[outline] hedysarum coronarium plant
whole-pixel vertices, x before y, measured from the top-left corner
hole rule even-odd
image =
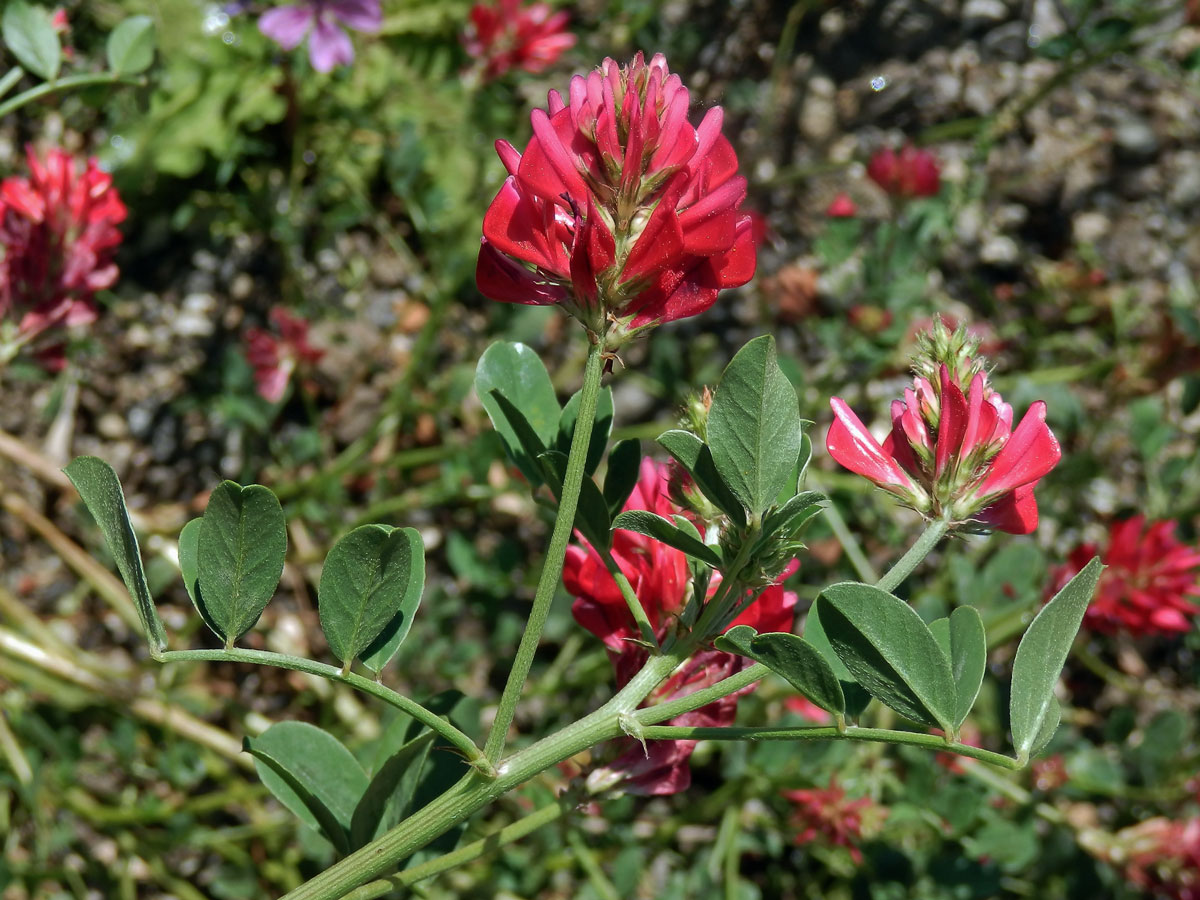
[[[750,216],[740,209],[746,190],[731,143],[721,134],[722,108],[710,107],[697,128],[688,123],[689,94],[678,76],[671,74],[661,53],[646,62],[640,53],[625,67],[607,58],[597,71],[573,78],[566,98],[551,90],[547,108],[532,111],[533,134],[523,154],[503,140],[496,147],[509,175],[485,216],[476,280],[482,294],[504,302],[562,306],[595,333],[605,333],[607,346],[613,349],[649,327],[701,313],[712,305],[720,289],[742,285],[754,275],[755,259]]]

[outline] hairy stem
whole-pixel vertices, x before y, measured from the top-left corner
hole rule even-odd
[[[484,751],[486,758],[494,764],[502,755],[508,730],[511,724],[540,640],[561,575],[567,547],[572,532],[601,385],[603,336],[590,344],[581,393],[579,409],[560,498],[558,514],[528,621],[517,650]]]
[[[139,86],[146,83],[143,77],[123,76],[109,73],[70,76],[42,84],[21,93],[0,104],[0,118],[28,103],[45,96],[73,88],[100,85],[126,84]]]
[[[891,593],[910,575],[947,533],[950,524],[945,518],[931,521],[926,529],[900,560],[896,562],[888,572],[876,582],[875,586]]]

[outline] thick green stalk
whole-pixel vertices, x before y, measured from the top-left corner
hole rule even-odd
[[[543,826],[561,818],[568,810],[561,803],[552,803],[482,838],[453,851],[389,877],[371,882],[344,896],[341,900],[375,900],[399,888],[406,887],[477,859],[524,837]]]
[[[365,882],[378,877],[458,823],[553,765],[597,744],[621,736],[623,732],[622,724],[652,690],[691,654],[696,645],[688,642],[674,652],[651,657],[645,666],[621,691],[595,712],[503,760],[497,767],[497,776],[493,781],[471,773],[445,793],[377,839],[286,895],[282,900],[338,900]]]
[[[343,683],[386,702],[442,736],[483,774],[494,777],[495,771],[471,738],[450,723],[413,700],[380,683],[351,672],[345,672],[335,666],[280,653],[233,648],[235,649],[167,651],[161,655],[161,662],[210,661],[241,662],[299,671]]]
[[[896,564],[882,577],[877,581],[875,586],[891,593],[910,575],[947,533],[950,524],[945,518],[931,521],[925,531]]]
[[[590,344],[581,393],[579,409],[560,498],[558,514],[528,621],[520,642],[507,682],[501,696],[496,716],[484,747],[485,756],[491,763],[498,761],[503,752],[508,729],[511,724],[540,640],[561,575],[567,547],[572,532],[601,385],[603,335]]]
[[[102,73],[98,74],[87,74],[65,77],[53,82],[44,83],[21,93],[0,104],[0,118],[32,101],[51,94],[78,87],[118,84],[141,85],[145,84],[145,79],[141,77],[115,75],[111,73]]]
[[[1013,758],[969,745],[946,741],[944,737],[930,734],[851,726],[841,730],[834,726],[790,727],[732,727],[647,726],[642,729],[642,736],[648,740],[706,740],[779,741],[844,740],[867,741],[918,746],[934,750],[951,752],[1011,770],[1023,769],[1023,764]]]

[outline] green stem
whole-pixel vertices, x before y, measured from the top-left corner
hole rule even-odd
[[[495,777],[495,769],[486,760],[471,738],[448,722],[413,700],[380,683],[351,672],[344,672],[335,666],[280,653],[234,648],[235,649],[167,651],[161,655],[161,662],[210,661],[241,662],[269,666],[307,673],[333,681],[343,683],[386,702],[442,736],[475,767],[488,777]]]
[[[844,740],[867,741],[918,746],[939,751],[948,751],[1011,770],[1019,770],[1024,766],[1015,759],[973,746],[947,741],[939,735],[850,726],[843,731],[834,726],[790,727],[717,727],[647,726],[641,731],[646,740],[721,740],[776,741]]]
[[[21,78],[24,74],[24,70],[19,66],[13,66],[0,80],[0,96],[6,94]]]
[[[562,805],[554,802],[482,838],[460,848],[390,877],[368,883],[344,896],[341,900],[374,900],[400,888],[404,888],[464,864],[471,862],[500,848],[521,839],[534,831],[562,817],[568,810]]]
[[[644,608],[631,584],[608,549],[596,548],[604,562],[606,568],[616,583],[627,605],[630,612],[638,626],[643,640],[654,650],[658,649],[657,638]]]
[[[620,900],[620,896],[615,887],[607,877],[592,852],[577,831],[570,831],[567,835],[567,842],[584,872],[593,891],[603,900]]]
[[[28,103],[45,96],[73,88],[103,85],[125,84],[139,86],[145,84],[145,79],[141,77],[123,76],[106,73],[71,76],[42,84],[21,93],[0,104],[0,118]]]
[[[558,514],[528,621],[520,642],[507,682],[501,696],[496,716],[484,747],[485,756],[492,763],[498,761],[503,752],[508,730],[511,724],[560,580],[567,547],[572,532],[601,384],[603,335],[590,343],[581,393],[579,409],[560,498]]]
[[[894,591],[915,569],[941,540],[948,530],[949,522],[943,519],[931,521],[921,536],[904,555],[885,575],[876,582],[876,587],[889,592]]]
[[[286,895],[284,900],[337,900],[366,881],[378,877],[455,825],[551,766],[599,743],[621,736],[621,724],[654,688],[688,657],[695,648],[693,643],[682,643],[677,651],[652,657],[623,689],[598,710],[503,760],[497,768],[497,778],[489,781],[472,772],[446,792],[380,837]]]

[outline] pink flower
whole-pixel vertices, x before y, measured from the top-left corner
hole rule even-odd
[[[589,76],[574,76],[566,100],[556,91],[549,92],[548,109],[532,112],[533,135],[523,155],[503,140],[496,148],[510,175],[486,213],[476,281],[483,295],[505,302],[560,305],[597,334],[608,326],[608,346],[614,348],[644,329],[707,310],[721,289],[745,284],[754,274],[755,256],[750,217],[739,209],[747,191],[745,179],[737,175],[737,158],[729,141],[720,132],[723,114],[719,107],[710,108],[697,129],[688,122],[689,93],[658,54],[648,64],[640,54],[625,68],[608,59]]]
[[[839,192],[830,203],[826,211],[826,215],[831,218],[849,218],[854,217],[857,213],[857,206],[846,192]]]
[[[50,150],[43,165],[30,146],[27,150],[30,177],[7,177],[0,185],[0,316],[20,315],[18,330],[26,341],[54,326],[87,324],[95,320],[94,293],[114,285],[119,271],[112,260],[123,237],[116,226],[125,219],[126,209],[112,185],[112,177],[99,169],[96,159],[89,159],[80,173],[71,155],[60,149]]]
[[[1112,523],[1108,545],[1101,558],[1105,566],[1094,598],[1085,614],[1084,627],[1105,634],[1124,632],[1135,635],[1187,633],[1200,609],[1195,600],[1200,598],[1200,549],[1184,545],[1174,536],[1176,522],[1167,520],[1147,524],[1143,515]],[[1095,544],[1084,544],[1074,550],[1066,563],[1053,573],[1050,594],[1055,593],[1100,551]]]
[[[492,80],[516,68],[532,73],[542,72],[558,60],[560,56],[576,42],[576,37],[566,30],[568,15],[565,11],[553,12],[549,4],[540,1],[523,8],[520,0],[496,0],[490,3],[477,2],[469,11],[469,23],[462,39],[465,50],[483,65],[483,79]]]
[[[834,776],[830,780],[828,788],[783,791],[781,795],[796,806],[790,820],[790,825],[798,831],[794,842],[800,846],[820,838],[831,844],[847,848],[855,863],[862,863],[862,853],[858,846],[864,835],[864,829],[868,834],[880,825],[887,815],[887,810],[877,806],[867,796],[850,801]]]
[[[339,24],[364,33],[377,33],[382,25],[382,14],[379,0],[304,0],[294,5],[282,6],[269,10],[260,17],[258,24],[260,32],[287,50],[294,49],[308,37],[310,62],[315,70],[326,73],[339,65],[350,65],[354,59],[354,49],[349,37]]]
[[[1062,453],[1045,421],[1046,403],[1035,402],[1014,430],[1012,409],[990,386],[982,366],[970,357],[976,345],[962,329],[951,335],[939,321],[925,341],[927,357],[918,363],[913,387],[891,405],[892,430],[881,446],[845,402],[837,397],[830,400],[835,416],[827,437],[828,452],[844,467],[869,479],[927,517],[949,519],[954,525],[1024,534],[1032,532],[1038,524],[1034,485],[1056,465]]]
[[[258,393],[269,402],[275,403],[281,400],[292,375],[300,365],[315,364],[323,356],[323,351],[313,348],[308,342],[309,323],[301,317],[291,315],[284,307],[276,306],[269,313],[270,321],[279,332],[278,336],[262,328],[250,328],[245,332],[246,356],[254,371],[254,377]]]
[[[616,583],[594,549],[575,546],[569,547],[562,580],[575,599],[572,610],[577,621],[605,643],[614,665],[618,686],[624,686],[643,667],[649,653],[637,640],[640,634]],[[659,638],[667,634],[687,600],[690,584],[687,558],[682,552],[643,535],[619,529],[613,533],[612,555],[632,586]],[[690,784],[689,760],[695,741],[652,741],[644,747],[630,740],[624,753],[607,766],[592,773],[588,784],[595,790],[620,786],[625,792],[641,794],[669,794],[685,790]],[[711,685],[749,666],[749,659],[711,649],[701,650],[651,694],[644,705],[652,705],[680,697]],[[727,627],[746,624],[760,631],[791,631],[797,597],[776,584],[769,587]],[[668,518],[681,510],[669,499],[668,467],[644,459],[640,479],[624,508],[649,510]],[[712,727],[732,724],[739,694],[734,694],[671,720],[669,724]],[[709,594],[715,591],[720,578],[714,575]],[[795,572],[795,562],[779,580]]]
[[[895,197],[904,198],[934,196],[940,191],[940,177],[939,166],[935,156],[929,150],[919,149],[907,143],[898,154],[890,148],[880,149],[870,160],[867,167],[867,175],[886,192]]]

